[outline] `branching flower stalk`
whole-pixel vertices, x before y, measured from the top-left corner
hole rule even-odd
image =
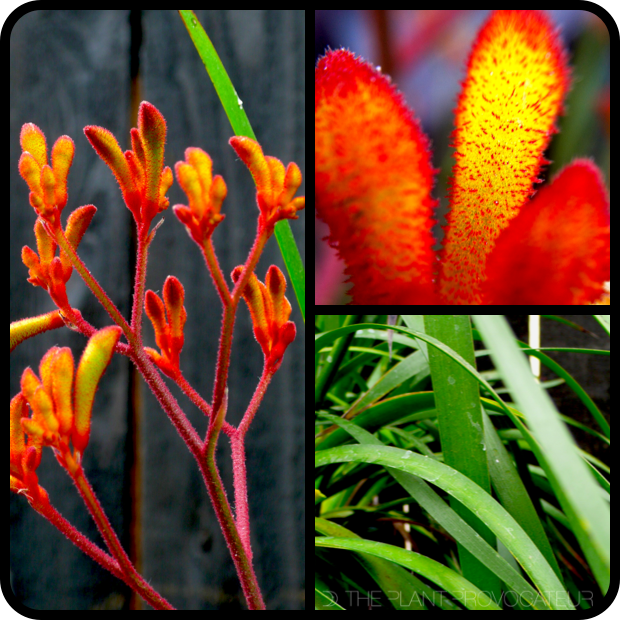
[[[67,202],[67,177],[76,147],[67,135],[55,141],[49,166],[44,134],[31,122],[22,127],[19,169],[30,190],[30,203],[36,213],[35,233],[38,252],[25,246],[21,254],[32,284],[44,288],[59,309],[47,314],[18,321],[10,325],[10,351],[28,338],[65,325],[90,338],[76,370],[69,348],[52,347],[41,360],[38,377],[29,367],[23,373],[20,392],[10,402],[10,489],[26,498],[32,507],[90,556],[141,595],[154,609],[175,609],[138,574],[125,553],[82,469],[82,455],[88,444],[94,397],[100,380],[115,352],[125,355],[135,364],[195,459],[202,474],[235,565],[250,610],[266,609],[252,564],[245,458],[245,437],[272,378],[297,330],[290,320],[291,306],[285,296],[286,281],[276,265],[269,266],[264,285],[253,272],[278,220],[297,219],[297,212],[305,208],[305,198],[294,196],[301,183],[301,171],[293,162],[286,169],[278,159],[264,155],[258,143],[246,137],[234,137],[229,141],[252,174],[256,184],[259,213],[256,239],[245,263],[233,269],[231,291],[217,261],[211,234],[225,217],[220,211],[228,190],[221,176],[212,177],[212,159],[199,148],[186,149],[186,160],[175,165],[177,177],[190,205],[175,205],[174,212],[201,251],[224,308],[212,404],[207,403],[182,376],[180,361],[187,313],[184,303],[185,290],[178,279],[170,275],[163,285],[163,299],[151,290],[145,292],[148,252],[161,222],[150,228],[154,218],[170,206],[166,194],[173,182],[172,169],[164,167],[165,119],[153,105],[143,101],[138,116],[138,127],[131,130],[131,149],[123,152],[112,133],[98,126],[87,126],[84,134],[117,179],[126,205],[136,221],[138,242],[132,314],[129,324],[78,256],[77,248],[97,209],[92,204],[77,208],[69,217],[63,230],[60,214]],[[242,295],[251,312],[256,338],[264,354],[264,368],[253,398],[238,428],[226,421],[230,355],[236,312]],[[38,484],[37,470],[44,445],[52,448],[58,461],[74,481],[112,556],[106,554],[69,524],[52,506],[47,492]],[[67,299],[66,286],[74,267],[116,324],[99,329],[89,324]],[[229,504],[214,456],[221,429],[230,439],[233,453],[235,516]],[[177,383],[210,420],[203,442],[164,382],[162,373]],[[143,346],[142,325],[143,309],[154,327],[157,349]]]

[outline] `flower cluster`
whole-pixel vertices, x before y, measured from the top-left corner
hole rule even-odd
[[[68,201],[67,182],[68,173],[72,163],[75,149],[72,139],[67,136],[61,136],[55,143],[52,150],[52,166],[48,166],[46,140],[42,131],[34,123],[27,123],[22,128],[20,135],[20,142],[23,152],[19,161],[19,172],[26,182],[30,190],[30,204],[40,216],[49,221],[58,222],[62,210]]]
[[[224,307],[213,404],[206,403],[181,374],[180,359],[187,316],[184,287],[176,277],[168,276],[163,287],[163,299],[145,287],[148,249],[161,222],[149,231],[153,218],[170,205],[166,194],[174,180],[170,167],[164,167],[165,119],[153,105],[143,101],[138,112],[138,127],[131,130],[131,150],[123,152],[114,136],[103,127],[87,126],[83,132],[117,179],[127,208],[132,212],[138,231],[134,300],[131,323],[125,319],[78,256],[77,248],[97,210],[93,205],[80,206],[69,215],[64,231],[59,217],[68,200],[67,177],[74,153],[74,143],[65,135],[57,140],[52,150],[52,166],[48,165],[45,136],[35,124],[27,123],[20,136],[23,151],[18,168],[30,190],[30,202],[38,217],[34,227],[37,251],[24,246],[21,257],[29,272],[27,281],[46,290],[58,309],[47,314],[18,321],[10,325],[10,350],[34,335],[66,325],[90,338],[76,369],[70,348],[53,346],[42,359],[38,377],[30,367],[23,372],[19,393],[10,401],[10,490],[26,496],[33,507],[68,536],[78,546],[125,581],[157,609],[174,609],[144,581],[130,562],[87,481],[80,462],[89,441],[93,403],[98,384],[115,351],[127,355],[137,367],[192,453],[205,481],[251,609],[265,609],[252,567],[245,472],[245,435],[272,378],[280,366],[286,349],[295,337],[295,326],[289,319],[291,306],[285,295],[286,283],[283,273],[272,264],[263,285],[253,273],[264,246],[279,219],[294,219],[305,204],[304,197],[293,197],[301,183],[301,172],[294,162],[285,167],[275,157],[265,157],[258,143],[248,138],[232,138],[231,143],[251,171],[256,183],[259,211],[257,237],[245,264],[235,268],[231,292],[213,251],[212,233],[225,216],[219,212],[228,189],[222,177],[213,175],[210,155],[197,148],[187,148],[184,161],[175,165],[178,181],[187,195],[189,205],[175,205],[174,212],[203,253]],[[239,428],[226,422],[228,369],[235,316],[242,294],[250,307],[256,336],[265,356],[264,373]],[[69,472],[112,554],[112,558],[80,534],[54,510],[44,489],[39,486],[37,474],[44,445],[52,448],[60,464]],[[65,286],[75,268],[116,324],[97,330],[69,302]],[[235,462],[236,521],[232,514],[215,461],[218,435],[222,427],[230,438]],[[172,379],[211,420],[203,442],[160,377],[159,370]],[[144,310],[153,325],[158,350],[144,346],[141,329]],[[128,343],[118,342],[122,333]]]
[[[56,256],[57,242],[48,232],[43,219],[38,218],[34,228],[38,253],[26,245],[22,250],[22,261],[30,271],[28,281],[35,286],[40,286],[46,290],[58,307],[66,313],[70,313],[70,306],[66,293],[66,284],[73,273],[73,266],[67,253],[61,249],[60,256]],[[77,209],[69,216],[65,233],[66,238],[72,247],[76,250],[96,211],[94,205],[86,205]]]
[[[181,205],[175,205],[173,209],[176,216],[185,226],[188,233],[197,244],[202,245],[206,239],[210,238],[215,228],[226,216],[220,213],[221,205],[227,194],[227,187],[221,175],[212,176],[212,161],[208,154],[198,148],[188,148],[185,152],[185,162],[178,162],[175,166],[178,182],[188,197],[189,206]]]
[[[293,162],[289,163],[286,169],[280,160],[274,157],[264,155],[262,149],[258,143],[250,138],[241,136],[234,136],[228,141],[249,169],[253,177],[257,190],[257,201],[260,211],[259,228],[272,231],[276,222],[282,219],[298,219],[297,212],[305,208],[305,197],[293,197],[301,185],[302,177],[299,167]]]
[[[57,460],[73,475],[80,466],[81,458],[89,440],[93,401],[99,381],[110,361],[121,332],[120,327],[112,326],[101,330],[91,337],[82,355],[76,371],[74,371],[74,359],[69,348],[52,347],[44,356],[39,367],[40,378],[28,367],[21,377],[21,390],[10,402],[10,476],[11,490],[24,493],[33,501],[38,498],[46,498],[38,484],[36,472],[41,460],[42,447],[47,446],[54,448]],[[74,452],[70,451],[69,443],[73,444]],[[28,416],[29,409],[33,415]]]

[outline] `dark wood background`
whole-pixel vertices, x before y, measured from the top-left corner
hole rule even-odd
[[[125,316],[129,316],[132,297],[132,221],[112,174],[83,136],[83,127],[91,123],[111,130],[124,150],[130,146],[129,131],[140,99],[153,103],[164,115],[168,128],[165,164],[173,167],[189,146],[201,147],[213,157],[215,174],[222,174],[229,189],[222,211],[227,216],[214,235],[214,244],[225,275],[244,262],[255,236],[257,211],[251,175],[227,143],[233,131],[177,11],[34,11],[18,16],[10,36],[10,321],[53,310],[48,294],[26,282],[27,270],[19,257],[24,244],[36,248],[33,230],[35,215],[28,202],[28,190],[17,169],[20,127],[34,121],[46,135],[49,150],[60,134],[73,138],[77,150],[69,177],[69,198],[62,221],[78,206],[91,203],[99,209],[79,248],[81,257]],[[196,465],[156,400],[125,358],[116,355],[103,379],[95,401],[91,440],[85,454],[85,471],[124,546],[138,558],[140,572],[178,609],[215,610],[245,608],[236,574]],[[305,610],[304,487],[304,325],[291,289],[289,296],[298,333],[257,415],[247,441],[250,502],[255,568],[269,609]],[[305,11],[213,11],[196,12],[221,57],[266,154],[297,163],[305,176],[305,90],[304,73]],[[129,589],[81,553],[22,499],[10,494],[10,552],[11,588],[18,600],[32,609],[138,609]],[[192,385],[210,402],[222,309],[199,251],[169,208],[152,246],[146,286],[160,293],[167,274],[176,275],[185,287],[188,317],[181,368]],[[237,424],[254,391],[262,366],[262,353],[253,336],[247,309],[243,303],[238,314],[230,375],[229,421]],[[92,540],[105,547],[70,480],[46,448],[39,472],[40,480],[57,509]],[[50,345],[71,346],[77,362],[86,342],[83,337],[64,328],[28,341],[11,353],[10,396],[17,394],[21,373],[30,364],[35,370]],[[96,327],[112,322],[75,272],[68,284],[69,301]],[[275,238],[271,238],[256,271],[261,281],[270,263],[285,270]],[[176,389],[172,390],[201,436],[207,428],[205,418]],[[222,437],[218,458],[227,489],[233,488],[228,441]],[[304,258],[305,214],[290,224]],[[171,205],[187,202],[176,181],[168,193]],[[145,343],[154,347],[153,331],[145,315]]]

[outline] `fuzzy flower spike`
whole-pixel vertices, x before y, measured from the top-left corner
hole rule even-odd
[[[347,264],[347,272],[353,283],[352,295],[354,304],[424,303],[432,296],[433,240],[430,231],[435,203],[429,195],[434,183],[434,171],[431,166],[427,140],[418,123],[389,79],[347,51],[339,50],[329,53],[319,61],[315,71],[315,206],[318,214],[330,227],[330,240]]]
[[[434,180],[426,138],[388,78],[346,50],[330,52],[318,62],[315,72],[315,177],[317,214],[331,226],[329,240],[345,261],[352,284],[352,303],[470,305],[550,303],[571,305],[596,303],[604,294],[610,274],[610,239],[609,202],[600,171],[589,160],[577,160],[566,167],[532,200],[542,165],[549,163],[543,158],[570,82],[566,55],[552,26],[543,12],[511,10],[492,13],[474,43],[458,103],[453,141],[456,161],[450,183],[448,225],[436,265],[431,234],[433,201],[429,195]]]
[[[298,219],[297,212],[305,208],[305,197],[294,197],[303,180],[299,167],[293,162],[289,163],[286,169],[280,160],[271,156],[265,156],[260,145],[249,137],[241,136],[234,136],[228,141],[251,172],[257,189],[257,202],[260,210],[259,223],[260,230],[265,230],[272,234],[275,223],[283,219]]]
[[[137,224],[143,235],[147,233],[151,222],[154,217],[169,206],[169,202],[165,195],[174,181],[171,169],[164,166],[164,150],[166,135],[166,124],[162,115],[156,107],[145,101],[140,104],[138,116],[138,127],[131,129],[132,150],[123,151],[113,134],[104,128],[96,126],[88,126],[84,128],[85,135],[97,153],[110,168],[118,181],[127,207],[132,213]]]

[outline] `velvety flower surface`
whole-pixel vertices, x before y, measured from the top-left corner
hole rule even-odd
[[[339,50],[327,55],[319,61],[315,71],[315,206],[318,214],[331,228],[330,240],[347,263],[347,271],[354,284],[352,292],[354,303],[396,303],[405,297],[402,303],[422,303],[422,299],[432,294],[433,239],[430,232],[432,213],[435,203],[429,194],[434,182],[428,151],[428,141],[400,95],[385,76],[347,51]]]
[[[452,303],[481,304],[480,285],[485,279],[486,258],[498,235],[518,213],[520,208],[529,198],[544,160],[542,156],[555,129],[554,123],[561,109],[568,82],[565,56],[551,24],[542,13],[534,11],[496,11],[481,30],[469,58],[467,73],[456,111],[454,139],[456,163],[450,185],[450,208],[442,258],[441,293]]]
[[[431,196],[433,175],[427,139],[397,90],[381,72],[346,50],[328,51],[315,68],[315,204],[317,215],[330,226],[329,241],[344,260],[352,286],[352,303],[468,305],[545,303],[594,304],[604,295],[609,278],[609,203],[602,177],[595,165],[584,159],[572,163],[532,200],[542,165],[549,163],[543,158],[570,83],[565,52],[553,26],[542,11],[494,11],[478,34],[467,63],[467,72],[457,104],[453,140],[456,161],[449,187],[450,206],[442,249],[435,258],[431,231],[435,202]]]

